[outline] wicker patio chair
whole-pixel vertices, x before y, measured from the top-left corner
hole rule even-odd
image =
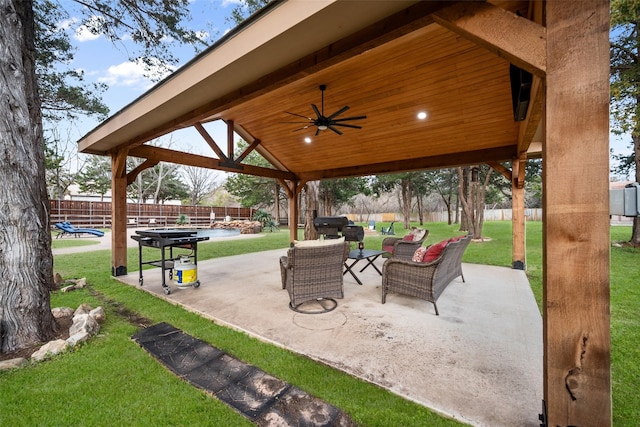
[[[308,246],[308,241],[301,242],[288,250],[287,256],[280,258],[280,266],[283,289],[288,291],[290,299],[290,308],[295,311],[311,314],[331,311],[338,305],[334,298],[343,298],[343,265],[349,253],[350,245],[342,239],[330,240]],[[310,301],[316,301],[322,309],[319,310],[303,310],[301,306]]]
[[[439,315],[436,301],[445,289],[456,277],[461,276],[464,283],[464,278],[461,267],[461,259],[471,239],[471,234],[453,241],[441,242],[443,249],[437,258],[429,262],[418,262],[401,258],[393,257],[386,260],[383,266],[382,289],[382,303],[385,303],[387,293],[392,292],[416,297],[433,303],[436,315]]]
[[[382,243],[382,250],[387,252],[381,256],[384,258],[399,257],[403,259],[411,259],[415,251],[420,247],[427,237],[429,233],[429,230],[418,228],[413,228],[411,233],[406,236],[412,236],[412,240],[406,240],[406,237],[386,237]]]

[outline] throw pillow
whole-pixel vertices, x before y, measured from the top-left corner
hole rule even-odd
[[[412,261],[417,262],[422,262],[425,255],[427,251],[426,247],[420,246],[414,253],[412,259]]]
[[[426,232],[426,230],[418,228],[418,229],[415,230],[415,233],[413,233],[414,239],[416,241],[417,241],[421,240],[424,236]]]
[[[383,245],[382,250],[392,254],[394,250],[394,246],[392,245],[388,246],[384,246]]]
[[[401,239],[404,241],[413,241],[414,237],[412,234],[410,234],[405,236]]]
[[[441,254],[444,249],[449,242],[447,239],[438,243],[431,245],[427,250],[423,259],[424,263],[430,262],[438,258]]]

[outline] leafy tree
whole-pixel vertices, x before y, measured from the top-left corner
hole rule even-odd
[[[425,180],[427,181],[429,188],[435,191],[441,198],[447,209],[447,220],[448,224],[453,224],[452,212],[458,208],[453,206],[454,200],[457,200],[458,176],[456,169],[444,169],[442,170],[434,170],[422,172]]]
[[[239,199],[243,207],[249,207],[264,208],[273,205],[276,198],[279,202],[285,196],[283,192],[275,179],[254,176],[243,174],[230,174],[224,186],[228,192]],[[243,163],[263,167],[272,168],[273,166],[257,152],[253,151],[244,159]],[[236,153],[238,156],[249,146],[245,141],[240,140],[237,145]],[[275,190],[278,193],[274,196]]]
[[[100,156],[91,156],[85,168],[78,176],[78,182],[80,191],[98,194],[101,196],[101,202],[104,196],[111,188],[111,164],[108,158]]]
[[[106,89],[106,85],[98,83],[89,84],[84,81],[84,72],[76,68],[69,68],[75,52],[65,28],[59,24],[70,19],[66,10],[62,9],[60,3],[47,0],[42,0],[34,2],[35,24],[34,44],[36,48],[35,55],[36,71],[42,104],[43,119],[53,124],[60,119],[72,120],[81,115],[96,115],[100,118],[105,118],[108,113],[108,107],[102,102],[101,95]]]
[[[241,23],[251,15],[255,13],[269,2],[269,0],[239,0],[237,6],[232,9],[231,14],[226,20],[231,23],[235,23],[237,26]]]
[[[460,230],[467,231],[472,234],[474,239],[478,239],[482,238],[482,232],[484,221],[484,213],[486,201],[486,196],[491,180],[493,169],[486,165],[477,165],[472,167],[458,168],[458,180],[459,184],[458,195],[463,211]]]
[[[400,191],[400,198],[404,220],[404,229],[410,229],[411,206],[413,195],[413,180],[418,176],[419,172],[404,172],[406,173],[397,174],[381,175],[374,178],[372,185],[372,189],[375,194],[379,196],[383,192],[387,192],[399,189]]]
[[[336,210],[345,205],[354,206],[353,202],[355,197],[359,194],[368,194],[369,190],[367,184],[367,179],[363,177],[358,177],[354,178],[349,178],[326,180],[321,181],[319,185],[319,199],[323,201],[324,215],[331,215]]]
[[[611,101],[611,130],[618,135],[631,135],[630,147],[633,152],[627,156],[619,156],[615,159],[619,160],[618,171],[626,171],[627,176],[635,169],[635,181],[640,183],[640,123],[638,119],[640,115],[640,27],[640,0],[611,0]],[[633,223],[632,234],[630,242],[633,246],[640,246],[640,217],[635,217]]]
[[[45,62],[36,46],[36,39],[43,47],[50,39],[42,32],[45,21],[54,22],[56,18],[48,7],[61,4],[36,2],[32,0],[0,0],[0,36],[2,51],[0,58],[0,94],[3,100],[0,104],[0,160],[4,166],[0,170],[0,204],[3,208],[0,217],[0,268],[3,272],[4,284],[0,288],[0,351],[7,352],[31,346],[35,343],[46,341],[53,336],[56,325],[51,312],[49,294],[54,286],[46,184],[42,109],[44,94],[57,94],[61,92],[47,89],[45,82],[41,93],[38,77],[39,64]],[[175,63],[170,44],[185,43],[193,44],[199,41],[196,32],[186,30],[181,23],[188,18],[188,0],[147,0],[143,2],[108,0],[83,0],[78,2],[87,29],[95,34],[103,34],[117,44],[125,31],[140,48],[131,51],[132,56],[146,64]]]

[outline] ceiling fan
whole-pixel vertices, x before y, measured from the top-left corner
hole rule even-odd
[[[341,136],[344,133],[335,127],[346,127],[360,129],[363,127],[347,123],[343,123],[347,121],[366,119],[368,116],[358,116],[343,118],[336,118],[349,109],[349,106],[345,106],[328,116],[324,116],[324,91],[327,89],[325,84],[319,86],[321,91],[322,101],[320,110],[315,104],[310,104],[317,117],[315,118],[289,112],[285,112],[288,114],[306,119],[306,121],[288,122],[282,122],[285,123],[306,123],[306,125],[300,128],[294,130],[294,132],[306,129],[312,126],[317,126],[316,137],[322,131],[329,129]]]

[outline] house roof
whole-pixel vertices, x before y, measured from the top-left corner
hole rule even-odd
[[[110,156],[126,148],[128,155],[224,170],[239,171],[283,179],[310,180],[511,160],[539,154],[541,145],[540,126],[544,64],[540,58],[545,29],[527,18],[535,19],[535,11],[528,1],[457,2],[371,1],[274,2],[197,57],[79,140],[79,151]],[[244,167],[237,159],[227,159],[229,141],[213,141],[201,125],[222,119],[274,165],[272,169]],[[194,126],[199,129],[212,147],[211,156],[194,155],[150,146],[147,142],[175,130]],[[363,128],[341,127],[342,136],[327,129],[316,135],[316,125],[304,128],[309,120],[289,113],[315,118],[311,103],[322,109],[320,85],[325,85],[324,112],[325,117],[347,105],[350,109],[335,118],[367,115],[365,119],[347,122]],[[512,62],[534,75],[527,120],[515,122],[510,71]],[[423,121],[415,116],[421,111],[428,115]]]

